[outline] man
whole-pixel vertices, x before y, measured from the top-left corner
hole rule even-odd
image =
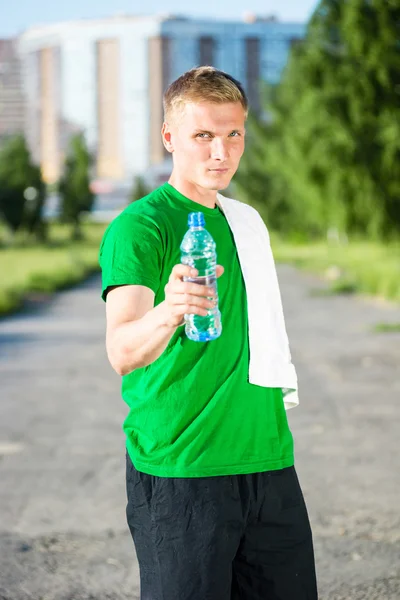
[[[125,209],[107,229],[100,251],[107,319],[107,353],[112,366],[122,377],[122,394],[130,410],[123,426],[127,437],[127,516],[139,563],[142,600],[313,600],[317,598],[312,539],[308,516],[294,468],[293,443],[286,416],[282,388],[257,386],[248,382],[249,353],[247,295],[235,241],[226,218],[217,201],[217,192],[227,187],[237,169],[244,150],[247,99],[239,81],[208,66],[190,70],[170,85],[164,96],[165,121],[161,132],[164,145],[174,160],[170,181]],[[189,341],[182,327],[185,313],[203,315],[213,302],[207,298],[212,291],[183,279],[197,274],[180,263],[180,243],[187,229],[187,214],[200,211],[205,215],[207,229],[215,240],[220,264],[217,268],[219,306],[222,314],[223,332],[219,339],[206,343]]]

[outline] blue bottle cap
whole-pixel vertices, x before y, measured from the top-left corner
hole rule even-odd
[[[190,212],[188,219],[188,223],[189,227],[204,227],[205,225],[205,221],[204,214],[201,212],[192,212],[191,214]]]

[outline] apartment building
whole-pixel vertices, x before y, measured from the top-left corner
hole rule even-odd
[[[56,181],[60,174],[69,136],[75,131],[84,131],[90,148],[95,153],[97,178],[101,182],[131,182],[133,177],[162,165],[166,158],[160,136],[162,121],[162,93],[169,83],[189,68],[203,64],[209,64],[228,72],[241,81],[245,87],[253,110],[261,110],[260,82],[277,83],[286,62],[291,45],[304,36],[305,25],[297,23],[282,23],[249,15],[242,21],[224,21],[195,19],[173,16],[120,16],[113,18],[67,22],[28,29],[19,39],[27,108],[27,138],[36,159],[41,163],[45,179],[49,182]]]

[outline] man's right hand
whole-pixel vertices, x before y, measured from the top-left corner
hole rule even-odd
[[[206,296],[213,297],[213,289],[208,287],[183,280],[184,278],[197,276],[197,272],[187,265],[179,264],[173,268],[168,283],[165,287],[165,300],[154,307],[155,292],[144,285],[125,285],[117,286],[109,291],[107,297],[107,353],[111,364],[118,374],[125,375],[136,369],[145,367],[157,360],[167,346],[177,327],[184,323],[184,314],[195,314],[203,316],[207,316],[207,308],[213,307],[215,301],[210,301]],[[221,276],[224,270],[222,266],[217,266],[216,275]]]
[[[213,308],[215,304],[215,299],[211,300],[209,298],[214,298],[214,288],[183,280],[186,278],[195,278],[199,273],[188,265],[178,264],[173,267],[168,283],[165,287],[165,300],[163,303],[163,311],[165,314],[165,324],[171,327],[177,327],[184,324],[184,314],[194,314],[202,316],[207,316],[207,309]],[[216,272],[217,279],[223,274],[224,270],[223,266],[217,265]]]

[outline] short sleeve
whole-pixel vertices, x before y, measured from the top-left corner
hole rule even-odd
[[[107,291],[111,286],[122,285],[141,285],[151,288],[156,294],[160,284],[163,249],[161,234],[156,224],[149,218],[143,215],[133,214],[120,214],[108,227],[104,235],[100,246],[99,259],[102,275],[102,299],[106,300]]]

